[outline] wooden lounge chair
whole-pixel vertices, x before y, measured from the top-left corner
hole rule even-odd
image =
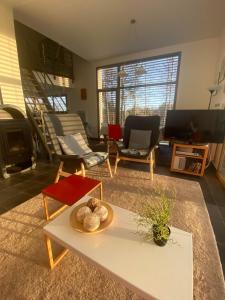
[[[106,162],[109,172],[111,178],[112,176],[111,168],[107,152],[91,152],[87,154],[80,156],[75,154],[73,155],[68,155],[64,154],[61,147],[57,136],[63,136],[72,135],[80,133],[87,145],[89,144],[83,124],[81,119],[79,115],[75,113],[67,114],[53,114],[49,113],[44,115],[45,125],[46,123],[46,129],[50,137],[54,152],[56,156],[60,159],[60,163],[55,182],[59,180],[60,176],[68,176],[73,173],[85,175],[85,170]]]
[[[150,177],[153,181],[153,170],[155,162],[155,148],[158,142],[159,136],[160,116],[128,116],[125,122],[124,129],[124,133],[123,142],[116,142],[117,148],[117,154],[116,158],[114,174],[116,174],[117,170],[117,166],[120,160],[124,160],[128,161],[144,163],[149,164],[150,170]],[[131,130],[151,132],[149,135],[148,147],[143,149],[142,150],[140,146],[138,149],[133,148],[129,148],[130,137],[131,135]]]

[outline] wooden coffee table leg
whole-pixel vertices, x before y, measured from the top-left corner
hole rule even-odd
[[[100,183],[100,200],[103,201],[103,190],[102,183]]]
[[[53,218],[61,212],[66,208],[68,207],[67,205],[63,205],[54,212],[51,214],[49,214],[48,207],[48,200],[47,202],[48,196],[44,195],[43,196],[43,202],[44,210],[46,218],[47,221],[51,220]]]
[[[54,260],[54,258],[52,250],[52,247],[50,238],[46,235],[45,237],[46,241],[47,250],[49,261],[49,263],[51,270],[54,269],[54,268],[63,258],[67,253],[69,251],[68,249],[64,249]]]
[[[46,217],[47,220],[49,220],[48,206],[47,203],[47,196],[45,195],[43,195],[43,204]]]

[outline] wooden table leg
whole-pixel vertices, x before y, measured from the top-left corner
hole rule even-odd
[[[47,202],[48,196],[44,195],[43,196],[43,202],[44,210],[46,218],[47,221],[51,220],[53,218],[66,208],[68,207],[67,205],[63,205],[54,212],[51,214],[49,214],[48,207],[48,200]]]
[[[66,249],[65,249],[57,256],[58,257],[54,259],[53,255],[51,242],[50,238],[46,235],[45,237],[46,241],[47,251],[49,260],[49,264],[52,271],[54,268],[62,259],[67,253],[70,250]]]
[[[102,183],[100,183],[100,200],[103,201],[103,190]]]
[[[43,195],[43,203],[45,215],[46,216],[46,220],[49,220],[48,206],[47,201],[47,196],[45,195]]]

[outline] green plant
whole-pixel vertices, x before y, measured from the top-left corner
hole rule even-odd
[[[168,240],[170,234],[170,230],[168,226],[170,221],[171,213],[174,203],[176,196],[175,189],[170,190],[166,188],[158,186],[154,191],[150,204],[149,202],[142,203],[139,213],[136,220],[138,227],[138,232],[145,235],[145,239],[152,239],[154,236],[154,240],[159,241]],[[144,231],[142,230],[144,227]]]

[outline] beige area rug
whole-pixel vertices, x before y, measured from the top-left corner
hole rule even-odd
[[[63,260],[53,271],[49,271],[42,229],[45,223],[43,218],[42,199],[40,194],[36,197],[0,216],[0,299],[17,299],[21,300],[30,299],[82,299],[117,300],[140,299],[138,296],[71,252],[65,256]],[[193,233],[194,255],[194,300],[225,300],[223,276],[216,243],[200,186],[197,182],[164,176],[155,175],[154,184],[149,181],[145,172],[131,170],[120,167],[116,176],[112,179],[105,176],[100,177],[104,183],[104,198],[111,203],[136,212],[140,203],[140,198],[149,201],[153,186],[158,182],[169,187],[175,187],[177,191],[177,199],[172,221],[172,225],[189,232]],[[88,176],[95,176],[93,172]]]

